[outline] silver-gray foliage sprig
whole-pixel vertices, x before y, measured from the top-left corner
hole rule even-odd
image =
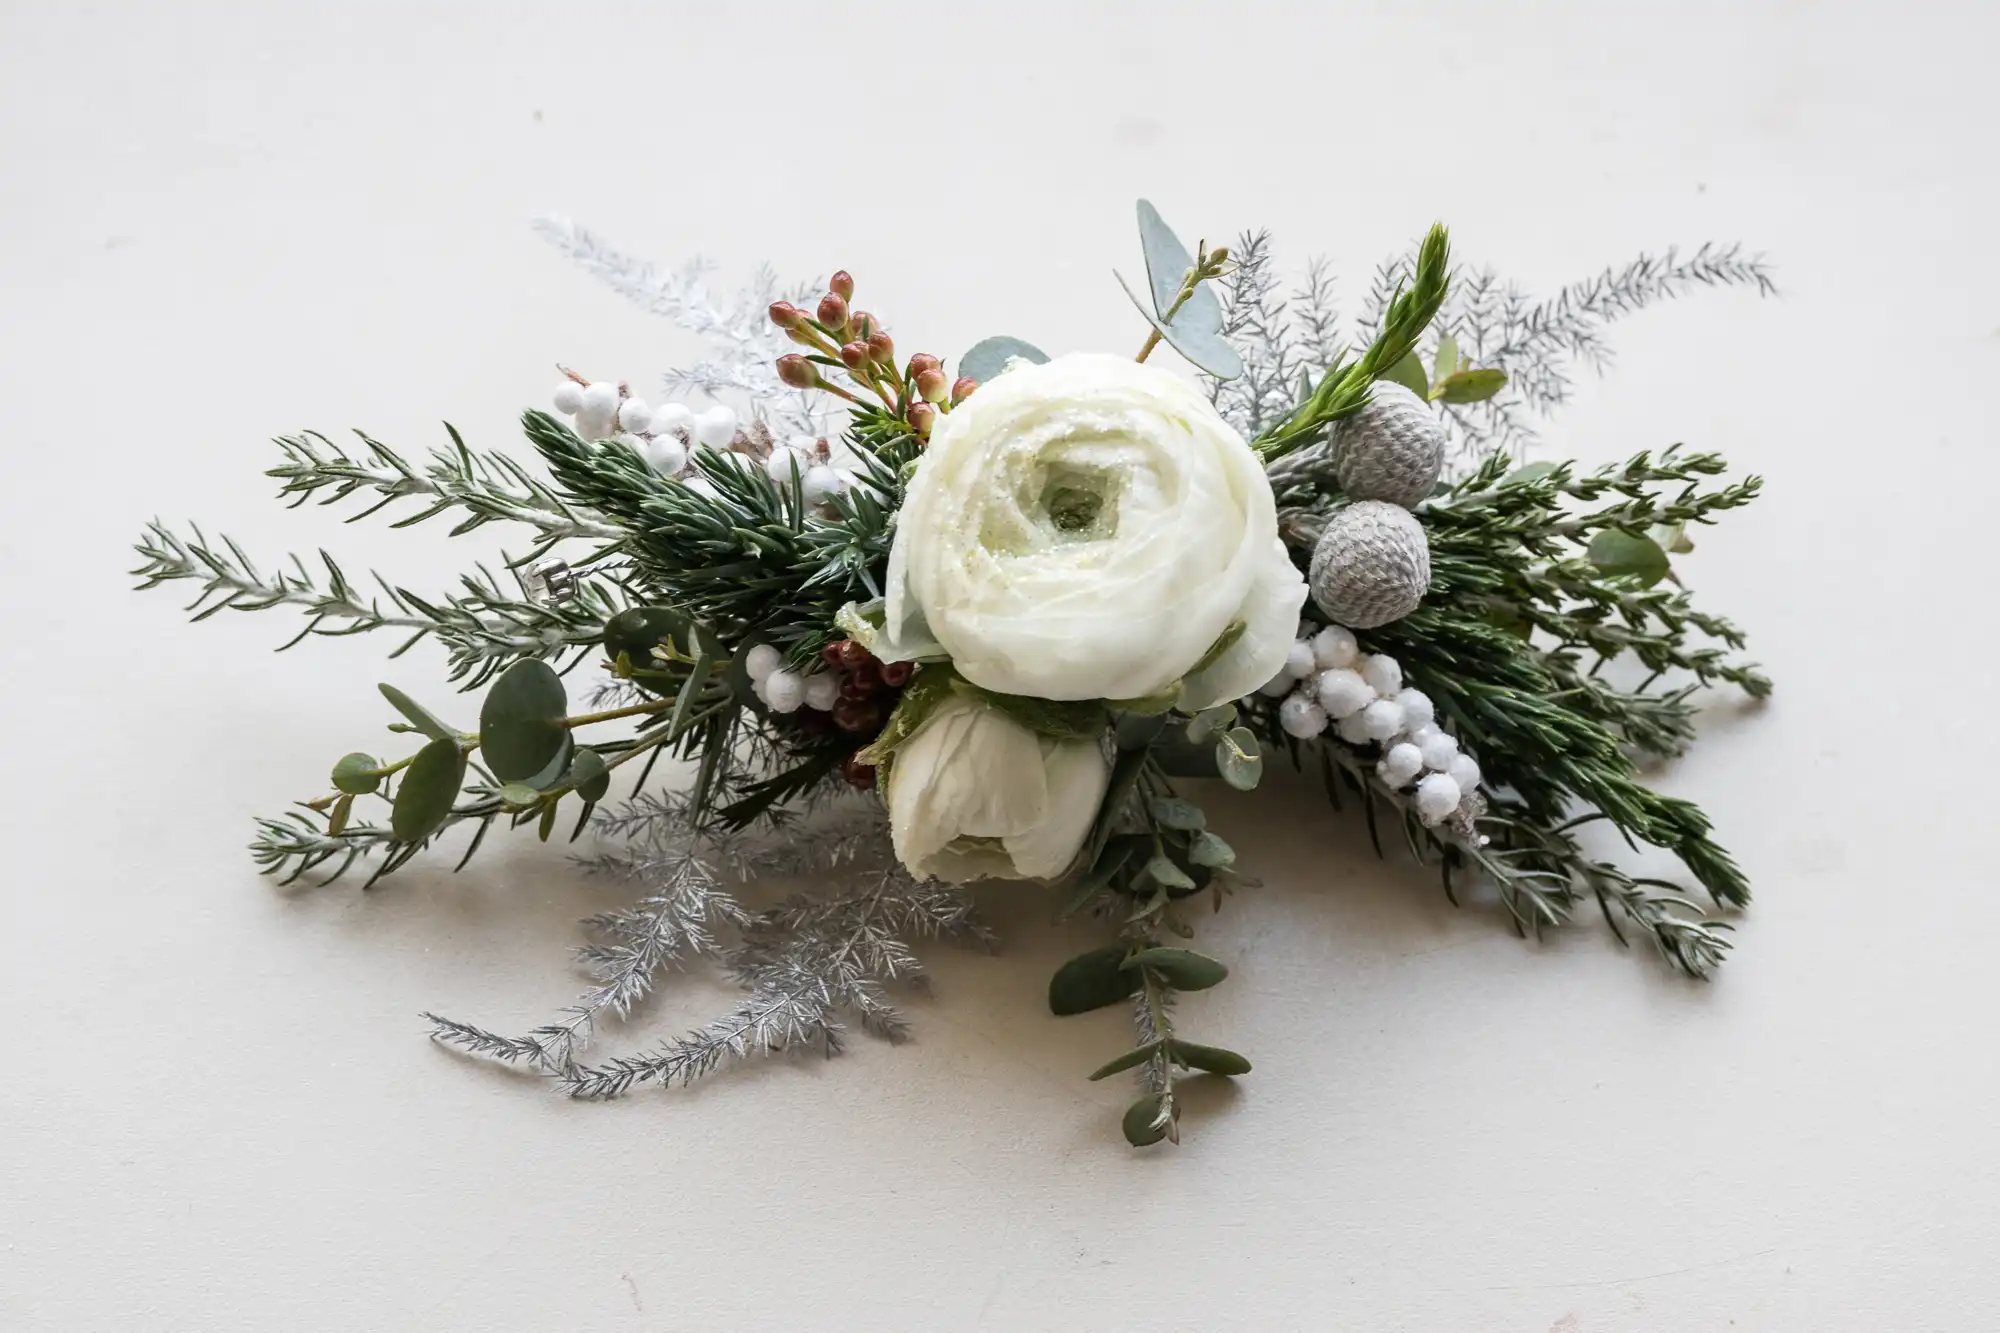
[[[1608,329],[1616,321],[1651,305],[1705,288],[1743,287],[1767,296],[1777,291],[1769,264],[1735,244],[1707,243],[1687,255],[1672,247],[1566,285],[1543,300],[1484,266],[1455,272],[1446,299],[1416,350],[1426,366],[1435,361],[1439,338],[1449,335],[1472,366],[1504,370],[1508,380],[1499,393],[1479,403],[1442,403],[1454,458],[1462,462],[1500,449],[1517,458],[1536,443],[1541,423],[1569,399],[1576,366],[1601,374],[1614,359]],[[1269,234],[1248,232],[1237,242],[1238,270],[1222,283],[1227,333],[1247,366],[1244,381],[1210,388],[1220,411],[1253,439],[1297,392],[1301,371],[1330,363],[1340,327],[1331,309],[1332,282],[1323,262],[1313,261],[1299,290],[1288,295],[1273,272]],[[1351,337],[1357,347],[1371,341],[1396,294],[1409,286],[1414,269],[1414,253],[1390,258],[1377,266],[1354,320]]]
[[[555,1079],[568,1095],[591,1099],[618,1096],[643,1083],[686,1084],[734,1060],[804,1049],[837,1054],[849,1015],[874,1036],[900,1042],[909,1029],[888,988],[925,989],[927,976],[912,947],[915,941],[938,938],[989,950],[997,943],[963,887],[915,879],[895,863],[880,808],[863,806],[806,829],[794,819],[731,833],[692,823],[683,794],[645,795],[603,821],[603,830],[627,837],[627,845],[584,862],[594,872],[638,881],[646,891],[634,905],[585,919],[591,939],[577,954],[597,984],[551,1022],[518,1038],[429,1014],[435,1039],[476,1055],[533,1067]],[[588,1064],[580,1058],[605,1018],[625,1019],[670,969],[707,964],[742,987],[743,996],[713,1020],[646,1053]],[[818,879],[820,885],[756,913],[742,906],[739,888],[771,877]]]
[[[674,269],[665,269],[625,252],[592,231],[563,216],[545,215],[534,220],[535,231],[617,292],[649,312],[664,317],[702,340],[709,354],[687,366],[672,368],[663,375],[662,388],[671,398],[695,391],[718,399],[741,394],[777,433],[819,433],[826,421],[820,395],[805,394],[783,385],[774,367],[778,357],[798,350],[769,317],[769,307],[778,300],[806,301],[818,291],[818,283],[784,286],[769,265],[759,267],[735,294],[718,298],[707,281],[716,266],[700,255]]]

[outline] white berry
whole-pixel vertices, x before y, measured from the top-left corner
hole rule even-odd
[[[1402,689],[1402,673],[1399,663],[1393,658],[1380,653],[1363,658],[1359,669],[1363,678],[1376,693],[1386,698],[1395,696]]]
[[[1401,706],[1392,699],[1379,699],[1365,707],[1360,714],[1362,728],[1370,739],[1379,742],[1388,740],[1400,733],[1405,725]]]
[[[773,450],[764,463],[766,472],[772,481],[785,487],[791,483],[795,469],[801,477],[807,469],[807,461],[789,447],[780,447]]]
[[[1323,669],[1353,666],[1358,655],[1358,645],[1353,632],[1342,626],[1329,626],[1319,631],[1312,639],[1311,646],[1316,664]]]
[[[1427,824],[1436,824],[1449,816],[1458,808],[1462,794],[1458,785],[1448,774],[1434,773],[1423,778],[1418,784],[1416,792],[1416,804],[1420,818]]]
[[[1441,772],[1447,770],[1452,760],[1459,753],[1456,739],[1444,732],[1437,732],[1425,740],[1420,748],[1427,768]]]
[[[1348,668],[1335,668],[1321,672],[1317,678],[1316,686],[1319,702],[1329,715],[1337,719],[1344,719],[1358,713],[1375,699],[1375,694],[1358,672]]]
[[[831,711],[839,698],[839,680],[830,672],[818,672],[806,678],[804,704],[808,707],[822,712]]]
[[[803,498],[808,505],[816,505],[835,495],[841,494],[846,489],[843,475],[835,469],[825,465],[816,465],[806,470],[802,479]]]
[[[718,405],[699,414],[694,418],[693,431],[697,442],[713,448],[724,448],[732,441],[736,433],[738,421],[735,411],[726,406]]]
[[[1358,712],[1338,721],[1335,726],[1336,733],[1344,742],[1354,746],[1361,746],[1369,743],[1370,739],[1365,728],[1361,713]]]
[[[594,416],[615,417],[620,403],[618,384],[606,381],[592,382],[582,392],[581,409]]]
[[[806,683],[799,674],[788,669],[780,668],[770,673],[763,682],[765,699],[771,711],[782,714],[788,714],[797,710],[805,700]]]
[[[1403,708],[1407,727],[1415,731],[1432,724],[1435,719],[1435,705],[1428,695],[1414,688],[1406,688],[1395,696]]]
[[[1457,784],[1463,793],[1477,789],[1481,779],[1481,771],[1479,765],[1471,756],[1461,752],[1451,759],[1445,771]]]
[[[611,413],[593,411],[587,401],[575,418],[574,428],[577,435],[586,440],[600,440],[610,436],[614,429],[614,418]]]
[[[624,430],[636,433],[647,431],[652,423],[652,411],[644,401],[636,398],[624,400],[617,410],[618,425]]]
[[[782,666],[783,656],[776,647],[767,643],[760,643],[751,647],[745,655],[745,670],[752,681],[761,682]]]
[[[653,409],[650,429],[654,434],[663,436],[684,433],[692,435],[695,415],[691,409],[680,403],[664,403]]]
[[[1417,778],[1423,769],[1423,759],[1421,751],[1415,746],[1406,742],[1391,746],[1378,765],[1378,772],[1384,781],[1393,788],[1404,787]]]
[[[1283,672],[1293,680],[1303,679],[1313,673],[1316,665],[1316,657],[1313,645],[1305,640],[1294,641],[1288,652]]]
[[[1443,733],[1433,724],[1426,724],[1422,726],[1411,726],[1408,734],[1405,739],[1420,749],[1434,737]]]
[[[558,412],[567,415],[575,415],[583,406],[583,386],[566,379],[557,388],[552,396],[553,404]]]
[[[647,444],[645,452],[649,464],[657,471],[666,476],[677,476],[685,467],[687,460],[687,448],[679,440],[669,437],[656,437]]]
[[[1325,730],[1328,720],[1326,712],[1313,700],[1303,695],[1294,694],[1280,705],[1279,713],[1280,725],[1287,734],[1300,739],[1309,739],[1319,735]]]

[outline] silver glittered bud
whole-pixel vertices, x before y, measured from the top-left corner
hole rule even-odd
[[[1394,381],[1378,380],[1373,384],[1370,403],[1334,425],[1330,445],[1336,479],[1346,496],[1355,500],[1378,500],[1411,509],[1431,494],[1442,472],[1445,439],[1442,425],[1428,404],[1410,389]]]
[[[1390,503],[1370,500],[1353,503],[1332,516],[1316,545],[1310,567],[1309,580],[1313,601],[1334,623],[1356,629],[1374,628],[1402,618],[1418,607],[1431,579],[1431,564],[1426,533],[1409,510]]]
[[[531,601],[544,605],[558,605],[574,599],[577,594],[577,584],[574,572],[564,560],[550,559],[533,564],[521,574],[521,581],[524,591]]]

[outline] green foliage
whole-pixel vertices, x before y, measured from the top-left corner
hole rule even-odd
[[[501,674],[488,691],[481,713],[480,746],[485,765],[503,782],[529,782],[563,757],[570,735],[566,725],[567,695],[560,679],[543,661],[528,659],[516,663]]]
[[[1063,964],[1052,977],[1049,986],[1049,1008],[1056,1016],[1068,1016],[1087,1012],[1120,1002],[1133,994],[1142,983],[1139,974],[1123,967],[1128,950],[1122,945],[1111,945],[1082,954]]]
[[[524,415],[524,427],[564,493],[579,505],[604,514],[625,528],[634,581],[660,602],[709,627],[726,647],[757,633],[802,660],[830,640],[839,608],[879,596],[889,552],[889,519],[901,501],[900,466],[914,456],[919,444],[899,422],[877,409],[859,407],[848,435],[866,470],[861,483],[830,502],[831,518],[811,522],[797,484],[778,484],[759,465],[739,466],[734,456],[698,449],[693,466],[715,491],[713,495],[661,476],[631,449],[616,442],[584,442],[559,420],[536,410]]]
[[[355,752],[345,756],[334,765],[331,777],[334,786],[343,793],[351,795],[370,795],[379,788],[383,778],[378,760],[365,753]]]
[[[444,825],[457,799],[466,768],[465,754],[456,739],[447,737],[432,740],[417,754],[400,781],[394,798],[391,827],[396,838],[403,843],[419,843]]]
[[[1047,362],[1050,358],[1038,348],[1020,339],[1006,336],[993,336],[981,340],[962,356],[956,368],[956,375],[969,377],[983,383],[1002,373],[1010,361],[1017,358],[1038,364]]]
[[[1328,425],[1367,403],[1372,383],[1378,378],[1388,376],[1413,350],[1443,301],[1448,287],[1450,263],[1448,238],[1443,226],[1433,226],[1420,246],[1412,282],[1390,301],[1375,340],[1356,362],[1326,367],[1314,388],[1286,419],[1258,437],[1252,444],[1266,460],[1275,460],[1318,437]],[[1421,362],[1415,364],[1415,379],[1422,380]]]

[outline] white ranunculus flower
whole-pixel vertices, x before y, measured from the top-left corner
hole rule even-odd
[[[1277,537],[1273,494],[1259,459],[1193,384],[1171,372],[1112,355],[1082,354],[1007,370],[939,421],[896,521],[885,610],[888,640],[935,638],[965,678],[991,691],[1056,700],[1151,698],[1184,681],[1181,706],[1196,710],[1250,693],[1278,673],[1293,640],[1307,587]],[[1245,630],[1215,661],[1189,674],[1239,620]]]
[[[988,877],[1055,879],[1070,869],[1093,824],[1108,788],[1109,764],[1100,742],[1043,738],[987,703],[960,694],[944,700],[894,752],[888,770],[886,795],[896,856],[914,875],[957,882]]]

